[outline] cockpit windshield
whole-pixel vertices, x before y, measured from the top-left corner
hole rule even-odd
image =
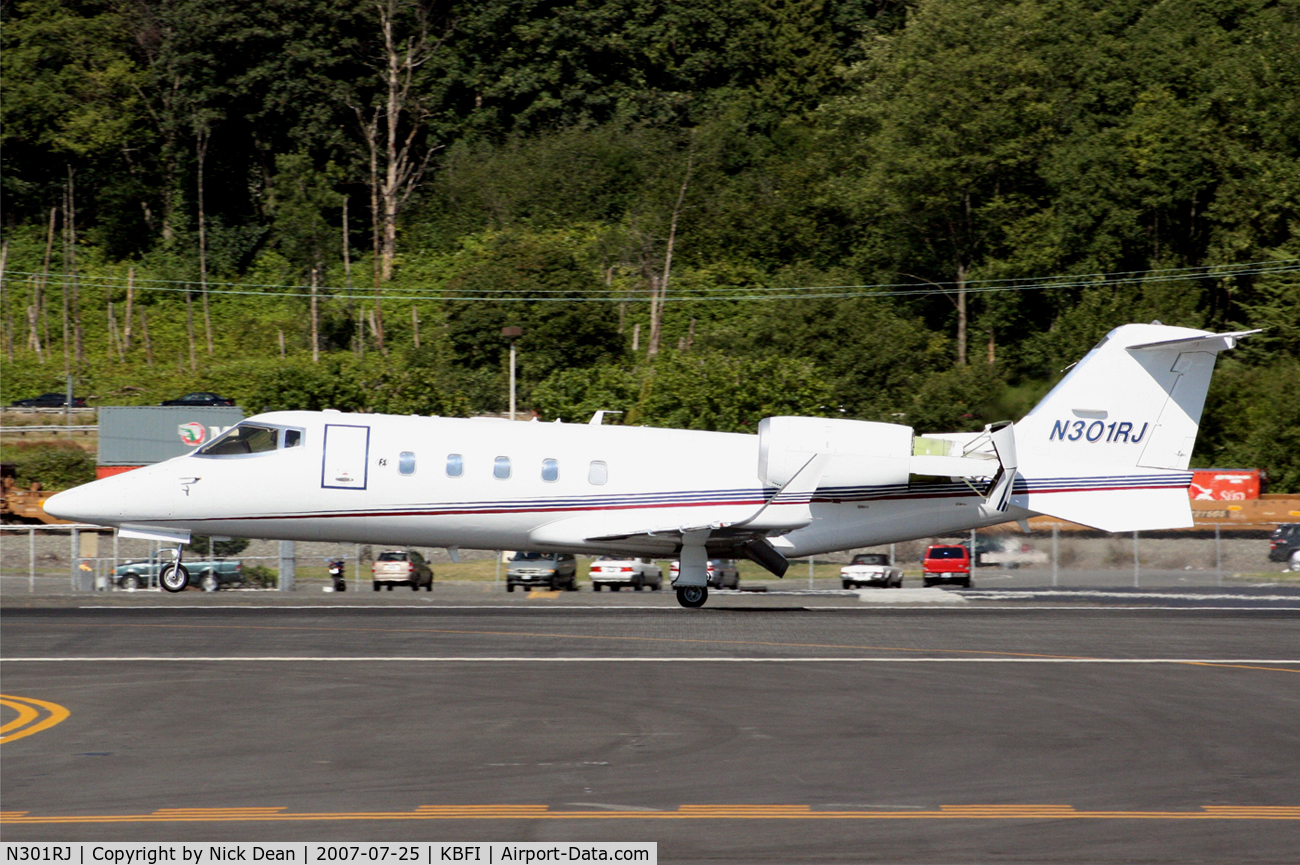
[[[210,456],[242,455],[267,452],[277,450],[281,431],[276,428],[250,424],[241,424],[232,428],[222,435],[197,451],[198,454]]]

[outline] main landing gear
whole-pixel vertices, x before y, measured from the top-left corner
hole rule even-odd
[[[676,593],[677,599],[680,605],[687,608],[698,608],[703,606],[707,600],[708,596],[708,590],[707,586],[682,586],[676,588]]]
[[[177,593],[185,590],[189,582],[189,573],[181,562],[182,556],[183,544],[178,544],[175,550],[175,557],[173,562],[163,566],[159,572],[159,583],[164,590],[171,593]]]

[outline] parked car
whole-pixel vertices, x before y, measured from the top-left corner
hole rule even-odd
[[[971,557],[967,545],[928,545],[922,560],[923,572],[923,586],[930,587],[937,583],[948,584],[958,584],[968,588],[972,585],[971,578]]]
[[[599,558],[592,563],[589,574],[593,591],[600,591],[602,587],[607,586],[613,591],[619,591],[624,585],[641,592],[647,585],[656,592],[662,588],[662,569],[649,558],[629,558],[614,556],[605,556]]]
[[[736,561],[732,559],[708,559],[707,564],[707,572],[708,586],[712,588],[723,588],[738,589],[740,579]],[[680,569],[680,561],[672,561],[670,568],[672,577],[675,581]]]
[[[217,591],[228,586],[244,584],[242,562],[238,560],[219,560],[199,561],[183,560],[182,564],[191,576],[192,583],[205,591]],[[147,560],[131,561],[116,567],[112,583],[116,588],[131,590],[148,587],[156,584],[159,570],[165,565],[171,565],[170,558],[151,561]]]
[[[67,395],[63,393],[46,393],[34,398],[19,400],[11,403],[11,407],[40,407],[44,408],[63,407],[67,406]],[[85,398],[73,396],[72,407],[86,407]]]
[[[1270,535],[1270,548],[1268,557],[1269,561],[1282,562],[1289,561],[1293,553],[1300,550],[1300,522],[1290,524],[1279,524]]]
[[[507,570],[506,590],[512,593],[516,586],[527,588],[547,587],[552,590],[558,590],[562,587],[569,591],[576,591],[578,587],[576,577],[576,558],[571,554],[530,551],[520,551],[515,553]]]
[[[992,539],[978,538],[974,552],[974,567],[999,567],[1007,569],[1016,569],[1022,566],[1043,565],[1049,560],[1045,552],[1033,550],[1030,545],[1013,538],[1002,537]],[[969,541],[964,544],[969,550]]]
[[[433,571],[421,554],[414,550],[389,550],[380,553],[372,565],[372,582],[374,591],[379,591],[385,585],[390,592],[394,585],[409,585],[414,592],[423,587],[428,591],[432,591]]]
[[[235,406],[235,401],[210,392],[194,392],[185,394],[179,398],[162,402],[160,406]]]
[[[892,566],[887,555],[878,553],[865,553],[854,556],[850,564],[841,568],[841,577],[843,588],[849,589],[861,586],[873,586],[901,588],[903,583],[902,570]]]

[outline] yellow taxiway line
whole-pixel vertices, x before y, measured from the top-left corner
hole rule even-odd
[[[9,695],[0,695],[0,704],[17,712],[17,717],[0,727],[0,744],[7,743],[33,734],[49,728],[63,721],[70,715],[69,711],[60,705],[40,700]]]
[[[1247,806],[1205,805],[1198,811],[1082,811],[1068,805],[944,805],[935,810],[897,811],[849,810],[814,810],[810,805],[682,805],[676,810],[652,811],[582,811],[552,810],[546,805],[499,805],[421,806],[413,811],[378,812],[318,812],[290,813],[279,807],[230,808],[163,808],[149,814],[31,816],[30,812],[0,812],[1,825],[95,823],[352,821],[437,820],[873,820],[1056,820],[1066,819],[1111,820],[1300,820],[1300,806]]]

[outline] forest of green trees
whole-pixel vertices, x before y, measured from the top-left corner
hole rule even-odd
[[[3,293],[0,297],[0,401],[61,389],[68,373],[93,404],[150,404],[196,389],[235,396],[246,409],[313,408],[456,415],[501,411],[507,402],[505,326],[519,326],[520,404],[547,419],[585,420],[595,408],[624,411],[614,422],[749,431],[766,414],[817,414],[908,423],[920,431],[966,429],[1021,414],[1108,329],[1131,320],[1220,329],[1265,328],[1220,362],[1193,464],[1267,468],[1275,491],[1300,491],[1300,0],[329,0],[2,0]]]

